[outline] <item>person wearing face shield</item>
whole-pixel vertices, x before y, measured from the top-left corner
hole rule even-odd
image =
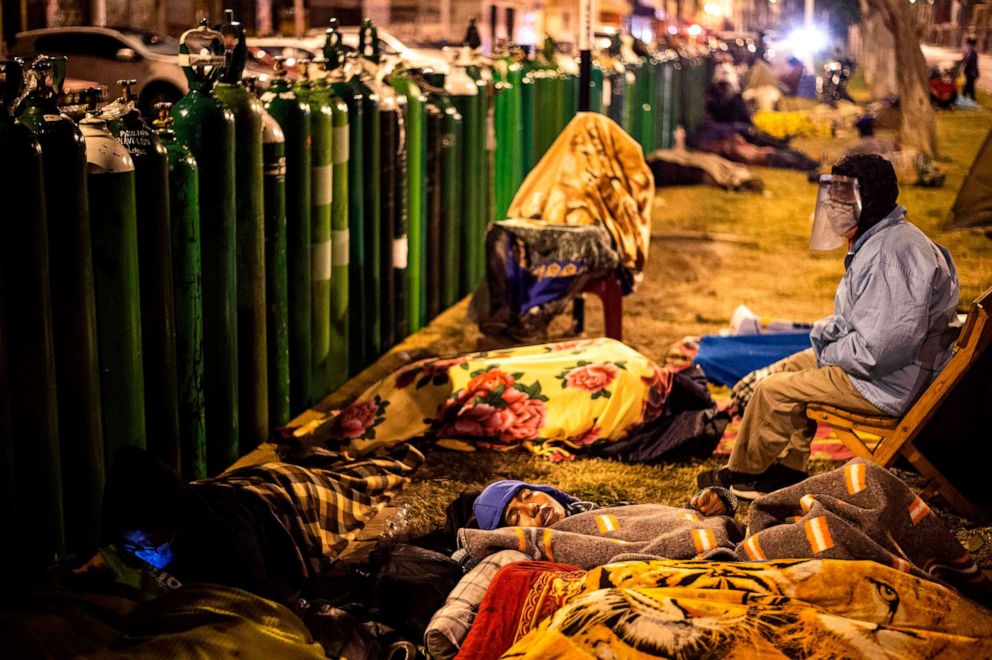
[[[815,323],[811,333],[811,347],[768,368],[770,375],[758,381],[743,413],[742,426],[727,466],[697,475],[699,487],[722,486],[746,500],[806,479],[809,447],[817,425],[804,415],[807,403],[822,403],[861,414],[902,416],[949,360],[955,333],[953,326],[959,295],[958,277],[950,253],[905,219],[908,211],[897,203],[898,183],[891,163],[877,155],[852,155],[837,163],[820,181],[810,240],[812,250],[831,250],[847,245],[845,272],[836,292],[833,314]]]

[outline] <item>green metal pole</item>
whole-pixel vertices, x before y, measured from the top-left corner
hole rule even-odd
[[[174,307],[180,443],[181,474],[190,481],[207,477],[206,436],[204,394],[203,296],[202,287],[200,224],[199,178],[197,162],[189,148],[180,142],[172,128],[171,103],[156,104],[157,118],[154,123],[158,136],[167,152],[169,160],[169,201],[171,230],[173,287],[171,297]]]

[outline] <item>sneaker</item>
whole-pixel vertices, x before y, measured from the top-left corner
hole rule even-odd
[[[718,487],[730,490],[734,484],[753,482],[763,475],[754,475],[734,471],[725,466],[720,468],[711,470],[707,470],[698,474],[696,478],[696,484],[699,490],[707,488]]]
[[[741,499],[752,500],[775,491],[800,483],[809,477],[808,473],[791,469],[776,463],[760,475],[746,475],[751,479],[735,481],[729,488],[730,492]]]

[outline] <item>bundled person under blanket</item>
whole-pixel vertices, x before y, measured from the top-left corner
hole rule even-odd
[[[322,574],[348,545],[350,539],[400,491],[423,460],[421,452],[404,442],[385,453],[356,458],[347,454],[314,447],[292,458],[293,463],[277,461],[237,469],[209,479],[187,483],[170,468],[139,448],[125,447],[117,451],[105,486],[103,526],[107,544],[157,569],[172,583],[209,582],[240,588],[294,607],[305,587]],[[107,565],[102,551],[77,572],[98,572]]]
[[[454,559],[469,568],[504,550],[518,551],[524,559],[557,562],[588,569],[619,561],[655,559],[703,559],[719,561],[759,561],[784,558],[820,558],[876,561],[923,578],[941,580],[980,602],[990,603],[991,584],[943,522],[917,494],[888,470],[861,459],[853,459],[844,466],[756,499],[748,509],[747,527],[733,518],[738,502],[732,493],[720,487],[706,487],[690,499],[685,509],[658,504],[629,504],[602,508],[579,499],[552,486],[504,479],[490,484],[473,501],[474,529],[471,520],[457,532]]]

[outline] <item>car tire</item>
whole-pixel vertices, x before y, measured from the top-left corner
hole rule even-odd
[[[149,122],[155,118],[154,108],[155,104],[162,102],[174,103],[182,97],[182,92],[176,87],[170,83],[158,82],[154,82],[145,86],[139,94],[138,105],[142,114]]]

